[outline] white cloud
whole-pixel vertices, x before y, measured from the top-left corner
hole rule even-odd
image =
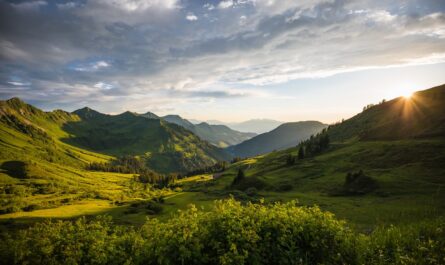
[[[241,26],[246,24],[247,18],[245,15],[241,15],[243,16],[240,16],[239,21],[239,23]]]
[[[216,8],[215,7],[213,4],[207,3],[203,5],[203,8],[208,10],[212,10]]]
[[[166,9],[170,9],[177,8],[178,6],[178,0],[121,0],[117,1],[101,0],[95,0],[104,3],[110,4],[123,10],[131,12],[140,11],[144,11],[148,9],[155,8]]]
[[[229,8],[233,6],[234,4],[235,3],[231,0],[225,0],[221,1],[218,5],[218,8],[223,9]]]
[[[186,19],[190,21],[194,21],[198,20],[198,17],[192,13],[188,13],[186,17]]]
[[[112,65],[105,61],[99,61],[95,62],[86,64],[79,65],[81,66],[74,67],[74,70],[83,72],[96,71],[101,69],[106,68],[111,66]]]
[[[10,82],[6,82],[14,86],[28,86],[31,84],[28,82],[22,82],[12,81],[8,81]]]
[[[108,90],[113,88],[113,85],[103,82],[99,82],[95,84],[94,87],[99,88],[104,90]]]
[[[56,4],[58,8],[58,9],[63,10],[68,10],[79,6],[79,4],[75,2],[65,2],[67,3]]]
[[[387,23],[392,21],[396,19],[397,16],[392,14],[385,10],[378,10],[376,11],[371,11],[367,12],[367,17],[377,22]]]
[[[24,2],[15,4],[11,4],[13,7],[19,10],[24,11],[34,11],[38,10],[41,6],[46,6],[48,3],[45,1],[32,1],[30,2]]]

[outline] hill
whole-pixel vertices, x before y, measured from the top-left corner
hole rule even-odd
[[[299,160],[299,146],[242,160],[227,167],[225,171],[211,176],[195,176],[191,182],[183,181],[184,196],[170,200],[180,207],[180,198],[203,206],[215,198],[227,197],[230,193],[240,200],[253,201],[264,198],[266,202],[287,201],[296,199],[303,205],[318,205],[323,209],[334,213],[340,218],[345,219],[358,229],[364,231],[371,231],[377,226],[383,224],[412,224],[445,216],[445,195],[442,191],[445,187],[445,140],[443,132],[443,123],[445,100],[443,96],[445,85],[415,93],[411,99],[399,98],[373,106],[369,106],[361,113],[339,124],[331,126],[326,130],[330,140],[329,148]],[[399,107],[403,104],[422,104],[421,115],[413,111],[400,113]],[[375,132],[374,136],[362,133],[367,131]],[[243,172],[243,178],[238,177],[240,168]],[[390,134],[391,129],[395,134]]]
[[[70,144],[93,151],[114,156],[135,155],[145,158],[147,160],[150,167],[159,172],[183,172],[207,166],[214,164],[218,160],[224,160],[230,158],[223,150],[219,149],[200,139],[191,132],[178,125],[169,123],[159,119],[148,119],[144,116],[135,113],[127,112],[117,115],[110,115],[102,114],[86,108],[72,112],[79,116],[81,120],[77,122],[68,122],[63,125],[63,129],[71,135],[61,140]]]
[[[236,131],[224,125],[211,125],[205,122],[194,124],[186,119],[184,119],[178,115],[168,115],[161,118],[165,121],[179,125],[189,130],[194,133],[202,139],[207,141],[219,147],[225,147],[237,144],[249,139],[256,135],[255,133],[247,133]]]
[[[32,137],[31,141],[37,138],[47,141],[59,141],[86,150],[111,156],[136,155],[144,158],[152,169],[161,172],[183,172],[211,165],[218,161],[230,158],[223,150],[219,149],[200,139],[189,131],[179,126],[156,119],[148,119],[135,113],[127,112],[117,115],[109,115],[100,113],[87,107],[70,113],[62,111],[44,112],[15,98],[7,101],[2,101],[1,124],[3,130],[13,130]]]
[[[445,137],[445,85],[441,85],[427,90],[415,92],[410,98],[401,97],[376,105],[370,105],[366,107],[364,111],[340,124],[332,126],[329,131],[332,140],[337,141],[343,141],[355,138],[361,140],[389,140],[412,139],[417,139],[439,137]]]
[[[280,150],[294,146],[295,146],[300,142],[307,139],[312,135],[327,127],[327,125],[317,121],[305,121],[301,122],[286,123],[279,126],[275,129],[269,132],[261,134],[239,144],[228,148],[227,151],[235,156],[246,157],[267,153],[276,150]]]

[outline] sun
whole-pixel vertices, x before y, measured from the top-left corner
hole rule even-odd
[[[402,94],[403,98],[408,100],[411,99],[412,95],[413,97],[413,92],[409,91],[406,92]]]

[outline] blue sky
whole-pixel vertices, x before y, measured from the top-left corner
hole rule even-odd
[[[5,99],[16,96],[46,110],[58,108],[73,110],[87,105],[102,112],[117,113],[127,110],[138,112],[152,111],[160,115],[174,113],[189,118],[204,120],[240,121],[255,118],[266,118],[284,121],[311,120],[334,122],[351,116],[360,111],[364,105],[396,97],[409,91],[418,90],[445,83],[445,2],[441,0],[363,1],[331,0],[230,0],[218,1],[178,0],[64,1],[0,1],[0,98]]]

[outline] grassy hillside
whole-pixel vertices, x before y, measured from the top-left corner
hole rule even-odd
[[[443,85],[426,90],[417,92],[408,99],[401,97],[373,106],[372,105],[361,113],[342,123],[331,127],[329,133],[333,141],[344,141],[353,138],[364,140],[383,140],[406,139],[420,138],[445,137],[445,85]]]
[[[246,157],[267,153],[276,150],[280,150],[294,146],[295,146],[300,142],[307,139],[312,135],[319,132],[328,126],[318,121],[305,121],[301,122],[286,123],[279,126],[275,129],[269,132],[261,134],[239,144],[228,148],[228,151],[235,156]]]
[[[130,200],[136,197],[150,197],[153,191],[145,190],[143,186],[133,181],[133,175],[127,174],[92,172],[84,169],[87,164],[93,162],[104,162],[110,160],[112,157],[72,146],[59,140],[68,137],[68,133],[62,130],[62,125],[68,122],[79,122],[80,118],[76,115],[61,111],[45,112],[26,104],[18,99],[12,99],[0,102],[0,212],[12,214],[22,211],[30,212],[42,209],[58,207],[62,205],[77,205],[82,202],[85,209],[91,208],[88,200],[101,200],[109,206],[114,201]]]

